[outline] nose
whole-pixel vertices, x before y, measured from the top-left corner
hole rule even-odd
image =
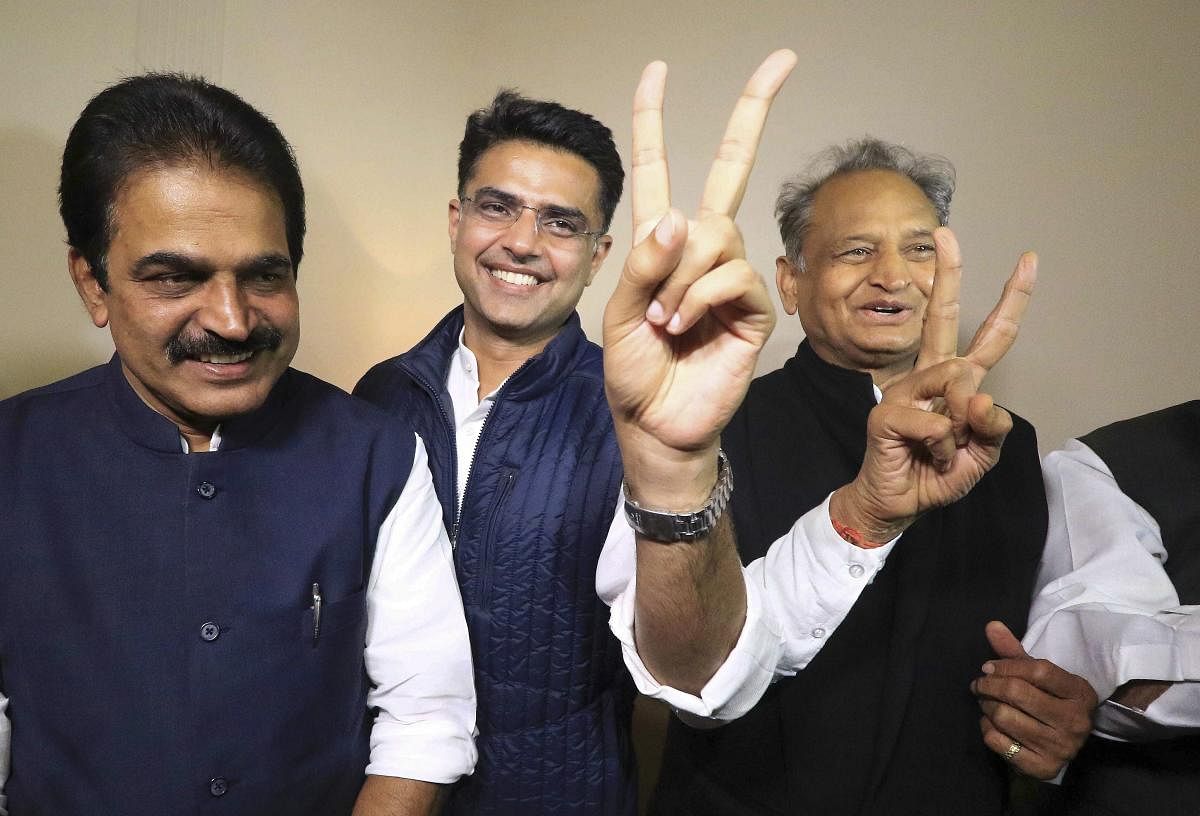
[[[208,282],[204,294],[204,301],[197,313],[197,321],[200,327],[229,340],[245,340],[249,335],[254,323],[253,313],[245,293],[236,279],[217,276]]]
[[[880,250],[873,265],[869,279],[870,283],[888,292],[899,292],[912,283],[912,276],[908,266],[908,262],[896,248],[889,248]]]
[[[507,251],[516,258],[523,258],[536,255],[540,232],[538,226],[538,212],[530,207],[524,207],[517,219],[502,233],[502,244]]]

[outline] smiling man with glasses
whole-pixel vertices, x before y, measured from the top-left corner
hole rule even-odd
[[[454,555],[472,642],[479,707],[479,764],[453,791],[447,813],[548,813],[634,814],[636,805],[630,725],[633,692],[616,640],[608,630],[608,611],[595,592],[596,564],[617,504],[622,470],[604,390],[600,348],[585,338],[574,309],[610,250],[612,239],[606,234],[625,176],[609,129],[585,113],[503,91],[489,107],[470,115],[460,148],[459,185],[448,211],[454,272],[465,299],[411,351],[373,367],[354,392],[395,412],[417,428],[426,445]]]

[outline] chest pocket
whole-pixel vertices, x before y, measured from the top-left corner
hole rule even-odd
[[[484,530],[481,552],[482,556],[479,568],[478,590],[476,600],[477,606],[486,611],[492,599],[493,581],[496,553],[498,547],[497,536],[502,532],[499,522],[505,506],[513,494],[518,471],[516,467],[506,466],[500,470],[497,485],[489,508]]]

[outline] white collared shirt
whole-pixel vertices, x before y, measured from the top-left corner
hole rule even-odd
[[[1049,454],[1042,463],[1049,511],[1049,530],[1024,644],[1029,654],[1048,659],[1087,680],[1104,703],[1096,710],[1095,732],[1114,739],[1159,739],[1200,731],[1200,605],[1183,606],[1162,565],[1167,557],[1156,520],[1121,490],[1104,462],[1084,443],[1072,439],[1063,449]],[[1117,687],[1132,679],[1165,680],[1175,683],[1143,712],[1106,700]]]
[[[463,342],[463,330],[460,330],[457,349],[451,356],[446,385],[447,391],[450,396],[454,416],[457,465],[457,490],[456,513],[460,512],[474,454],[483,426],[503,383],[480,401],[478,394],[480,384],[477,357]]]
[[[658,683],[643,664],[634,644],[636,542],[624,514],[622,495],[598,565],[596,581],[598,595],[611,606],[610,627],[621,643],[625,662],[642,694],[666,701],[693,726],[715,725],[735,719],[750,711],[775,679],[792,675],[807,666],[847,616],[860,595],[883,566],[899,537],[876,549],[861,549],[843,540],[833,528],[828,509],[829,499],[802,516],[786,534],[772,544],[766,555],[743,568],[747,602],[746,619],[734,649],[697,696]],[[877,403],[882,397],[880,390],[874,389]]]

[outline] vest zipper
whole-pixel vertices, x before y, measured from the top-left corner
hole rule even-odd
[[[511,375],[506,380],[497,393],[495,400],[484,421],[472,452],[462,496],[456,503],[456,512],[451,542],[457,556],[457,538],[462,528],[462,520],[466,497],[471,494],[471,487],[476,477],[475,465],[479,452],[483,447],[493,423],[493,419],[502,405],[507,388],[521,372],[528,366],[533,358],[529,358]],[[476,567],[476,584],[479,588],[478,596],[483,597],[482,585],[490,567],[490,543],[491,527],[490,522],[485,532],[485,537],[480,543],[481,558]],[[457,448],[453,457],[457,462]],[[486,581],[490,586],[490,575]]]

